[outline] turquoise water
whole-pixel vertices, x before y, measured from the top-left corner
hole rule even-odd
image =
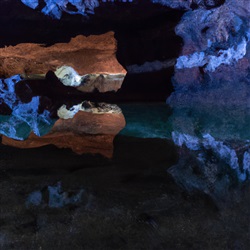
[[[122,110],[126,120],[126,127],[120,133],[121,135],[132,136],[142,138],[172,138],[172,132],[175,131],[201,138],[203,134],[209,134],[215,138],[223,141],[228,140],[250,140],[250,109],[241,107],[229,108],[225,107],[197,106],[176,108],[172,109],[164,103],[128,103],[119,105]],[[32,103],[21,106],[18,110],[13,112],[14,116],[8,116],[0,115],[0,133],[8,136],[12,138],[19,138],[24,139],[28,137],[31,131],[36,131],[38,135],[43,135],[49,132],[55,121],[50,119],[48,114],[37,114],[37,105],[34,100],[34,108],[32,108]]]
[[[236,107],[232,108],[209,106],[184,107],[171,109],[169,106],[164,103],[142,103],[140,104],[119,104],[122,110],[126,120],[126,127],[121,132],[122,135],[132,136],[144,138],[171,138],[171,132],[176,131],[194,136],[200,137],[204,134],[209,134],[218,139],[225,140],[250,140],[250,109],[242,107]]]
[[[126,127],[119,133],[122,135],[138,137],[143,138],[171,138],[171,132],[172,130],[171,125],[168,121],[171,114],[171,108],[164,103],[133,103],[131,104],[119,104],[118,106],[121,108],[126,120]]]

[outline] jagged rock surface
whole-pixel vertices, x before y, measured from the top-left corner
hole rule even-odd
[[[184,44],[181,55],[177,60],[174,78],[175,92],[172,96],[169,101],[173,106],[178,103],[183,105],[190,104],[190,102],[203,103],[221,103],[227,105],[233,104],[234,105],[242,104],[246,105],[248,101],[250,66],[250,34],[249,36],[250,25],[249,18],[250,8],[249,1],[227,1],[219,7],[208,10],[201,8],[186,13],[176,28],[176,33],[183,38]]]
[[[40,44],[24,43],[13,46],[9,46],[4,48],[0,48],[0,75],[7,77],[18,74],[22,74],[30,79],[29,75],[36,74],[45,74],[49,71],[56,71],[57,68],[65,65],[71,67],[80,75],[84,75],[88,76],[86,81],[85,86],[81,86],[81,91],[90,92],[96,89],[102,92],[113,90],[116,91],[121,87],[126,71],[118,62],[115,55],[116,51],[116,42],[113,32],[109,32],[100,36],[92,35],[88,37],[79,35],[71,39],[69,43],[60,43],[47,47]],[[119,79],[114,77],[109,77],[110,74],[114,75],[119,74]],[[97,77],[102,73],[108,77]],[[92,76],[96,74],[98,75],[96,77]]]

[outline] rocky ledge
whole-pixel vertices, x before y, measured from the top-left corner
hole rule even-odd
[[[116,41],[114,37],[114,32],[109,32],[101,35],[92,35],[87,37],[82,35],[79,35],[73,38],[67,43],[58,43],[47,47],[42,44],[24,43],[13,46],[7,46],[4,48],[0,48],[0,75],[6,78],[20,73],[25,79],[39,79],[44,78],[48,71],[53,71],[65,86],[73,86],[84,92],[93,92],[96,88],[99,92],[116,91],[121,88],[122,83],[126,74],[126,70],[120,65],[116,58]]]

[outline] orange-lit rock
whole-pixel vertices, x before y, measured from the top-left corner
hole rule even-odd
[[[33,132],[25,141],[20,141],[9,138],[5,136],[2,136],[2,142],[3,144],[20,148],[34,148],[52,144],[60,148],[71,148],[75,152],[79,154],[87,153],[94,154],[100,154],[106,157],[111,158],[113,154],[113,140],[116,134],[118,134],[125,125],[125,120],[123,114],[120,112],[109,113],[80,111],[70,119],[58,119],[49,133],[41,137],[36,136]]]
[[[96,77],[92,76],[91,84],[87,83],[85,87],[81,86],[80,90],[90,92],[95,88],[102,92],[113,90],[116,91],[120,88],[126,73],[126,71],[119,63],[116,58],[116,54],[117,44],[112,31],[101,35],[91,35],[87,37],[79,35],[71,39],[69,43],[58,43],[48,47],[41,44],[25,43],[19,44],[15,46],[9,46],[4,48],[0,48],[0,76],[9,77],[16,74],[22,74],[23,76],[36,75],[40,74],[45,75],[49,70],[54,71],[59,67],[65,65],[71,67],[80,75],[92,74],[97,75]],[[107,76],[111,75],[119,75],[119,79],[112,77],[107,77],[103,80],[105,78],[100,77],[96,80],[97,77],[102,73]],[[93,81],[94,87],[90,86]]]

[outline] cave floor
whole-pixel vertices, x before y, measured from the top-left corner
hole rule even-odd
[[[250,242],[249,211],[249,195],[242,201],[221,209],[217,208],[210,199],[203,195],[188,195],[181,188],[177,186],[165,170],[177,161],[177,155],[176,150],[172,142],[162,139],[145,139],[118,135],[114,143],[115,148],[113,160],[108,160],[101,157],[88,155],[78,156],[68,150],[60,150],[52,146],[48,146],[38,149],[18,149],[1,146],[0,177],[0,249],[128,249],[132,250],[147,249],[247,249]],[[81,199],[72,200],[63,206],[57,199],[64,199],[65,194],[73,196],[82,189]],[[48,192],[50,188],[62,195],[53,199]],[[32,193],[38,193],[43,197],[37,198],[30,198]],[[56,191],[59,182],[62,190]]]

